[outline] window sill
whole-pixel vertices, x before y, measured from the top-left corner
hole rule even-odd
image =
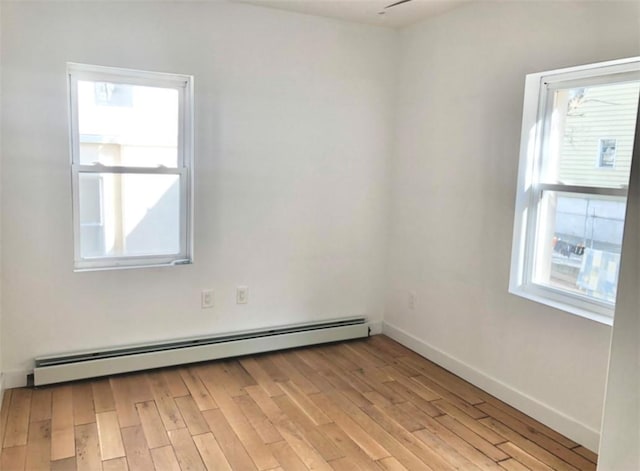
[[[510,293],[524,298],[568,313],[574,315],[602,324],[609,326],[613,326],[613,317],[608,315],[599,313],[564,302],[552,299],[542,295],[531,292],[522,287],[508,289]]]
[[[192,265],[194,261],[190,260],[180,260],[180,261],[151,264],[114,265],[108,266],[79,267],[75,267],[73,271],[77,273],[87,272],[104,271],[120,270],[137,269],[152,268],[169,267],[174,267],[188,265]]]

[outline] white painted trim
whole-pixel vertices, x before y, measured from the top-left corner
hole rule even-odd
[[[2,373],[0,373],[0,407],[1,409],[4,397],[4,390],[5,392],[4,383],[4,374]]]
[[[4,389],[18,388],[27,386],[27,375],[32,373],[32,370],[13,370],[9,371],[5,371],[3,375],[4,377]]]
[[[457,375],[535,419],[593,451],[597,451],[600,438],[599,432],[573,418],[493,377],[454,357],[399,328],[384,321],[383,326],[383,333],[410,349]]]
[[[383,333],[383,321],[381,320],[377,321],[369,322],[370,331],[370,335],[378,335]]]

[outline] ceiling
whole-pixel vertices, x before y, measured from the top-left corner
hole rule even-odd
[[[307,14],[327,17],[369,24],[396,28],[405,26],[452,9],[466,3],[471,0],[414,0],[389,8],[384,8],[398,0],[233,0],[238,2]]]

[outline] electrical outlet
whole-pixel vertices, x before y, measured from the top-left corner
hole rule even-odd
[[[416,307],[417,299],[416,293],[412,291],[411,291],[409,292],[408,293],[407,304],[409,309],[413,311]]]
[[[208,308],[212,308],[214,305],[214,295],[213,290],[208,289],[206,290],[202,290],[201,295],[201,308],[203,309]]]
[[[246,286],[238,286],[236,292],[236,303],[239,304],[247,304],[248,302],[248,287]]]

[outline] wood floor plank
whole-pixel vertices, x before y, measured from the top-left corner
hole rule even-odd
[[[145,439],[142,426],[132,426],[130,427],[122,428],[121,432],[127,460],[130,469],[135,470],[148,470],[153,469],[153,464],[149,448]]]
[[[508,471],[529,471],[529,468],[528,468],[517,461],[513,459],[508,459],[498,463],[500,467]]]
[[[327,462],[340,458],[344,456],[343,452],[327,437],[322,432],[306,414],[296,406],[296,404],[287,396],[273,397],[273,401],[277,404],[280,409],[304,436],[306,440],[323,458]]]
[[[421,384],[441,396],[443,400],[445,400],[454,406],[458,408],[473,418],[477,419],[483,418],[487,415],[484,412],[479,410],[469,403],[464,400],[459,396],[453,393],[430,378],[422,375],[411,377],[411,380]]]
[[[339,347],[335,345],[321,345],[314,348],[333,364],[337,366],[338,368],[347,372],[357,370],[361,368],[361,366],[353,362],[352,359],[345,356],[343,351]]]
[[[21,446],[15,446],[7,448],[4,448],[0,454],[0,469],[5,470],[16,471],[25,470],[26,452],[27,445],[23,445]]]
[[[349,457],[355,468],[364,470],[377,469],[378,467],[377,463],[368,455],[335,423],[320,425],[319,429],[341,450],[344,457]]]
[[[346,342],[338,345],[340,349],[344,352],[344,354],[354,359],[355,363],[361,367],[366,369],[371,368],[378,368],[386,366],[389,364],[378,356],[371,354],[371,352],[361,347],[365,342],[357,341],[350,342]]]
[[[319,392],[318,388],[289,361],[288,359],[291,355],[281,353],[277,353],[271,356],[271,360],[277,367],[284,371],[286,371],[290,381],[305,394],[311,394]]]
[[[118,420],[121,427],[127,427],[141,424],[135,407],[134,392],[132,389],[132,385],[129,376],[116,376],[109,379],[110,389],[112,393],[116,411],[117,411]]]
[[[373,404],[372,400],[364,394],[357,390],[349,383],[339,376],[330,372],[326,372],[322,375],[331,383],[332,388],[325,389],[325,392],[335,390],[346,396],[353,403],[360,407],[371,405]]]
[[[399,424],[391,419],[379,409],[373,405],[362,410],[388,433],[392,436],[405,448],[422,461],[425,469],[439,470],[443,471],[449,469],[449,465],[441,457],[412,434],[406,430]],[[411,466],[411,461],[405,460],[404,464]],[[394,452],[394,457],[398,457],[394,450],[389,450]]]
[[[180,368],[180,376],[193,399],[196,403],[200,411],[217,408],[217,405],[200,379],[196,371],[196,368]]]
[[[77,471],[77,465],[75,456],[67,458],[53,461],[51,461],[50,470],[53,471]]]
[[[406,359],[410,366],[419,370],[426,376],[430,378],[437,383],[469,404],[474,405],[485,402],[486,393],[466,381],[441,367],[421,357],[409,356]]]
[[[173,448],[172,446],[163,446],[165,447],[156,448],[151,450],[151,454],[155,470],[158,471],[181,471],[181,468],[179,464]],[[208,468],[212,470],[216,468]]]
[[[29,426],[28,442],[26,450],[25,469],[32,471],[43,470],[48,470],[50,466],[51,450],[51,419],[35,422],[31,422]]]
[[[0,455],[4,441],[9,413],[10,408],[11,398],[13,392],[12,388],[4,391],[2,399],[2,404],[0,408]]]
[[[237,359],[230,359],[216,363],[216,368],[222,372],[225,379],[224,386],[230,396],[234,397],[245,394],[244,387],[248,386],[252,386],[257,384],[250,374],[246,371]]]
[[[443,413],[455,419],[460,422],[490,443],[494,445],[504,443],[506,439],[467,414],[460,409],[454,406],[445,400],[437,400],[432,402],[435,407]]]
[[[252,398],[248,395],[235,397],[234,400],[238,405],[247,419],[265,444],[278,442],[283,440],[283,438],[276,428],[260,409]]]
[[[407,411],[403,408],[403,404],[397,404],[381,408],[387,415],[403,427],[406,431],[413,432],[419,430],[426,428],[425,427],[419,417],[412,413]]]
[[[109,379],[101,379],[99,380],[95,380],[91,382],[92,392],[94,404],[94,409],[96,413],[111,411],[116,410],[114,397],[111,389],[111,385]]]
[[[97,425],[95,422],[76,426],[75,431],[76,461],[78,471],[93,471],[102,469],[100,448]]]
[[[464,425],[448,415],[441,415],[443,416],[436,417],[435,420],[469,444],[484,454],[492,460],[498,462],[509,458],[509,456],[489,442],[485,440],[470,429],[464,426]]]
[[[109,460],[113,458],[124,457],[125,453],[117,412],[113,411],[109,411],[96,414],[97,427],[100,447],[101,457],[103,461]]]
[[[155,401],[148,401],[136,404],[136,406],[145,437],[150,449],[170,445],[169,438],[156,406]]]
[[[533,471],[552,471],[552,468],[543,463],[517,446],[510,442],[505,442],[505,443],[497,445],[499,448],[512,458],[524,465],[529,469]]]
[[[32,395],[30,415],[30,422],[37,422],[51,419],[52,401],[52,390],[49,388],[43,388],[41,389],[34,389]]]
[[[478,450],[472,445],[441,424],[435,419],[425,415],[421,416],[425,429],[417,431],[414,433],[427,443],[424,439],[424,435],[429,434],[439,438],[451,448],[455,450],[460,455],[475,465],[483,469],[498,469],[494,461]],[[487,441],[485,447],[493,447]],[[411,406],[405,408],[410,411]]]
[[[72,386],[67,385],[58,387],[52,390],[52,408],[51,431],[51,461],[61,460],[75,456],[75,435],[73,409],[73,399]]]
[[[389,388],[395,391],[398,395],[405,400],[399,402],[410,402],[423,412],[431,417],[435,417],[442,414],[442,411],[435,407],[430,401],[425,399],[428,393],[418,394],[413,386],[410,387],[403,383],[395,381],[393,381],[386,383]]]
[[[253,470],[257,469],[253,461],[248,454],[245,448],[231,427],[220,409],[212,409],[203,411],[203,415],[213,433],[216,440],[223,452],[232,469]]]
[[[155,403],[163,423],[167,431],[175,430],[185,428],[186,425],[182,417],[165,379],[161,373],[155,372],[147,375]]]
[[[279,432],[305,465],[310,469],[316,469],[329,470],[331,467],[305,437],[303,433],[296,426],[291,419],[287,417],[277,405],[273,398],[268,395],[260,386],[248,386],[245,389],[263,412],[276,427]]]
[[[554,430],[530,417],[522,412],[486,393],[483,393],[485,401],[492,406],[511,416],[530,427],[547,436],[561,445],[567,448],[572,449],[578,446],[578,444]]]
[[[356,409],[350,408],[346,409],[342,406],[347,403],[341,398],[337,392],[318,393],[312,397],[313,401],[327,413],[345,432],[351,439],[355,442],[374,460],[383,458],[393,455],[390,451],[371,434],[376,428],[370,428],[371,422],[356,422],[353,417],[353,413]]]
[[[210,470],[231,471],[232,469],[223,452],[213,434],[210,432],[204,434],[192,436],[192,438],[206,467]]]
[[[285,391],[286,395],[299,407],[301,411],[311,419],[315,425],[319,425],[332,422],[332,420],[317,406],[310,400],[306,394],[302,391],[291,381],[280,383],[281,388]]]
[[[480,418],[480,422],[506,438],[515,445],[549,466],[559,471],[574,471],[578,469],[554,455],[540,446],[519,434],[492,417]]]
[[[596,465],[582,456],[566,448],[546,435],[539,432],[535,429],[528,426],[511,415],[508,414],[488,403],[477,405],[477,408],[494,418],[521,435],[552,453],[566,462],[581,470],[595,470]]]
[[[402,465],[395,457],[388,457],[378,461],[382,468],[389,471],[402,471],[408,469]]]
[[[283,468],[287,470],[305,470],[309,469],[302,461],[287,442],[283,440],[283,441],[272,443],[269,445],[269,449]]]
[[[221,387],[223,377],[220,371],[215,371],[211,370],[209,373],[214,375],[205,379],[205,385],[218,405],[228,423],[242,443],[258,469],[263,470],[269,469],[278,466],[278,462],[266,446],[233,399],[226,387]]]
[[[102,466],[103,471],[128,471],[129,469],[128,464],[125,457],[116,458],[105,461],[103,461]]]
[[[79,383],[73,384],[72,389],[73,413],[74,425],[81,425],[91,423],[95,423],[95,412],[93,400],[93,389],[90,382],[83,382]]]
[[[206,468],[192,438],[188,430],[187,429],[169,430],[169,437],[171,442],[181,469],[185,470],[204,471]]]
[[[178,369],[172,368],[170,369],[162,370],[162,374],[171,393],[174,398],[189,395],[190,393],[181,376],[180,372],[182,368]]]
[[[283,418],[275,424],[284,438],[307,468],[314,470],[326,471],[331,470],[330,466],[319,453],[308,441],[290,419]]]
[[[202,434],[210,431],[208,425],[201,414],[197,404],[192,396],[184,396],[180,397],[176,397],[175,401],[186,424],[191,434],[194,435]]]
[[[321,374],[306,363],[298,354],[300,350],[287,352],[287,361],[298,371],[314,385],[319,392],[325,391],[332,388],[332,386]]]
[[[597,460],[598,458],[597,454],[586,448],[582,446],[578,446],[572,449],[575,453],[576,453],[584,457],[590,461],[595,464],[597,464]]]
[[[256,360],[254,357],[246,357],[239,360],[242,365],[245,369],[254,379],[271,397],[284,394],[284,393],[271,377]]]
[[[14,390],[10,397],[10,402],[6,424],[6,428],[3,446],[5,448],[27,445],[27,441],[29,424],[29,417],[32,391],[27,389],[21,388]]]

